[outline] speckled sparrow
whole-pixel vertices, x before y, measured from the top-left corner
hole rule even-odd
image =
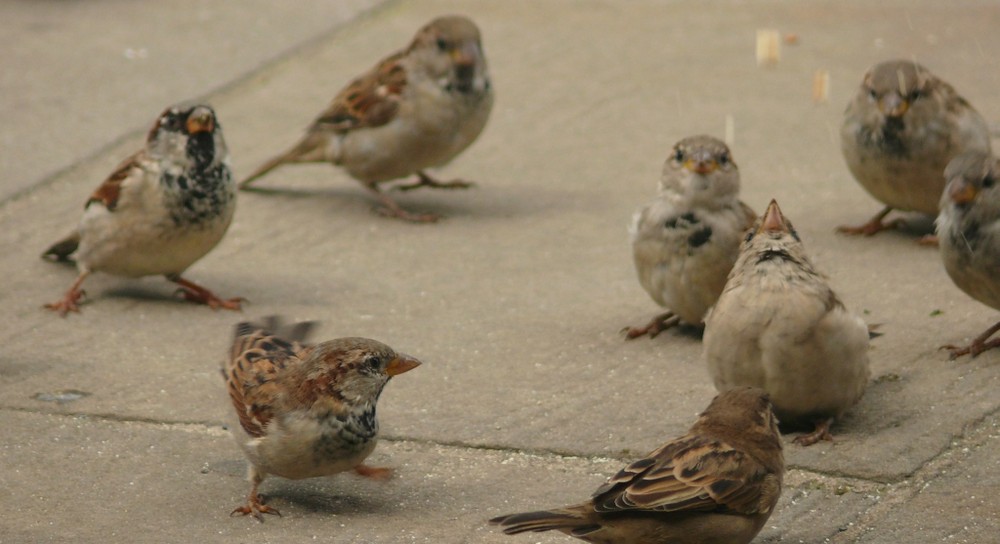
[[[953,159],[946,168],[947,186],[941,200],[941,211],[936,223],[942,258],[947,272],[956,285],[969,296],[995,309],[1000,310],[1000,212],[1000,160],[982,152],[968,152]],[[986,350],[1000,346],[1000,339],[988,340],[1000,327],[999,321],[966,346],[947,345],[952,359],[969,353],[974,357]]]
[[[760,387],[769,393],[779,420],[792,425],[815,425],[814,432],[796,438],[795,443],[810,445],[822,439],[831,440],[830,425],[861,398],[869,378],[869,330],[862,320],[849,312],[809,260],[795,230],[772,199],[766,212],[749,231],[722,295],[706,319],[704,351],[710,373],[719,391],[738,386]]]
[[[781,491],[785,463],[776,421],[766,394],[759,389],[737,388],[719,394],[686,434],[665,444],[645,457],[627,466],[598,489],[588,502],[559,509],[507,515],[490,520],[508,534],[557,530],[579,539],[596,544],[746,544],[752,540],[772,513]]]
[[[867,72],[856,95],[848,105],[841,130],[841,148],[851,173],[870,194],[887,206],[864,225],[856,226],[842,226],[837,229],[844,233],[870,235],[900,225],[900,219],[884,224],[883,220],[892,209],[918,212],[936,217],[944,183],[941,173],[952,158],[965,151],[990,152],[989,129],[982,117],[947,83],[912,61],[894,60],[876,65]]]
[[[701,327],[704,314],[716,302],[739,252],[739,245],[744,231],[751,226],[756,216],[750,208],[739,200],[740,174],[728,148],[721,140],[708,136],[694,136],[682,140],[675,145],[665,163],[657,197],[638,210],[629,229],[635,265],[641,285],[657,303],[670,311],[656,316],[646,326],[625,328],[622,332],[630,339],[645,335],[654,337],[662,331],[681,322]]]
[[[419,30],[409,47],[388,57],[342,90],[327,109],[318,116],[302,139],[288,151],[264,163],[239,185],[245,189],[256,179],[285,163],[329,162],[342,167],[378,198],[382,214],[408,220],[422,222],[437,220],[435,215],[408,213],[380,189],[381,183],[416,174],[419,181],[396,188],[406,190],[420,187],[465,188],[472,184],[463,181],[439,182],[430,177],[424,170],[445,165],[474,141],[484,128],[493,104],[493,92],[477,26],[465,16],[448,16],[435,19]]]
[[[149,133],[145,148],[123,161],[87,201],[82,219],[74,232],[48,249],[42,256],[58,260],[75,260],[80,274],[61,300],[44,306],[65,316],[70,311],[79,311],[78,304],[85,292],[79,287],[92,271],[127,277],[163,275],[180,286],[184,298],[216,308],[240,310],[240,298],[222,300],[210,291],[182,277],[184,271],[218,244],[229,226],[235,207],[235,194],[228,154],[221,128],[211,107],[204,105],[182,104],[167,109],[159,117]]]
[[[246,504],[232,511],[261,519],[261,513],[280,514],[275,508],[264,505],[258,493],[259,486],[269,473],[291,480],[331,475],[350,470],[364,476],[382,479],[391,476],[391,469],[370,467],[362,463],[375,449],[379,427],[376,415],[376,403],[390,377],[409,371],[422,363],[377,341],[364,338],[341,338],[311,345],[301,343],[311,327],[308,323],[295,325],[286,334],[274,318],[262,325],[241,322],[236,328],[234,341],[223,371],[230,397],[235,410],[230,427],[235,438],[248,460],[248,478],[252,485]]]

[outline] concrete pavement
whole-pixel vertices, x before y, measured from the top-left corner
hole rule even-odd
[[[1000,392],[1000,351],[950,363],[937,345],[966,341],[999,317],[952,286],[934,251],[916,246],[912,233],[887,233],[865,241],[834,235],[834,226],[868,219],[879,207],[851,178],[839,155],[837,129],[844,106],[868,65],[891,57],[915,58],[952,83],[990,121],[1000,120],[1000,6],[993,2],[733,2],[432,0],[302,4],[280,11],[267,5],[180,3],[188,9],[157,8],[163,27],[148,26],[148,12],[124,2],[67,3],[13,2],[0,8],[59,37],[36,40],[3,63],[33,77],[2,76],[0,139],[4,146],[0,238],[3,316],[0,320],[0,465],[5,475],[0,490],[0,542],[279,542],[310,539],[328,542],[570,542],[564,535],[504,536],[483,523],[495,514],[580,501],[621,465],[685,429],[714,394],[696,339],[676,333],[625,343],[617,330],[647,321],[658,309],[636,282],[624,229],[635,207],[651,197],[668,148],[681,137],[704,132],[722,136],[728,116],[734,128],[733,152],[742,174],[744,199],[758,210],[776,196],[845,303],[886,332],[872,348],[873,381],[862,401],[835,430],[838,440],[805,449],[787,443],[788,483],[777,512],[756,542],[993,542],[1000,531]],[[200,95],[216,106],[239,177],[292,141],[343,84],[408,39],[423,22],[446,11],[467,13],[480,25],[498,96],[492,118],[480,140],[441,174],[480,182],[469,192],[410,192],[398,198],[405,207],[447,215],[438,225],[409,225],[376,217],[366,193],[346,175],[326,165],[287,167],[259,182],[275,194],[241,193],[235,222],[220,246],[190,270],[190,277],[225,295],[249,298],[243,315],[211,311],[171,299],[172,287],[158,277],[132,281],[97,275],[89,280],[83,314],[61,319],[39,308],[67,288],[75,271],[37,259],[42,249],[73,226],[83,200],[121,158],[136,148],[153,117],[168,103]],[[286,517],[261,523],[226,517],[247,491],[241,455],[220,425],[228,408],[217,370],[235,321],[275,313],[323,322],[316,337],[370,335],[427,362],[389,384],[378,409],[386,437],[371,461],[399,468],[397,478],[383,486],[347,475],[307,481],[267,480],[262,489]],[[175,55],[130,93],[103,85],[136,35],[162,45],[220,42]],[[762,27],[799,35],[773,68],[756,67],[753,36]],[[830,101],[814,105],[809,96],[815,70],[830,72]],[[191,10],[212,10],[210,29],[192,27]],[[240,18],[268,26],[251,39],[239,33]],[[190,82],[171,77],[163,66],[181,72],[207,70]],[[47,401],[70,389],[87,395],[67,402]],[[71,93],[44,97],[86,75]]]

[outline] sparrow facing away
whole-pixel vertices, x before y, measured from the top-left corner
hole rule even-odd
[[[839,232],[871,236],[883,230],[900,227],[901,219],[883,224],[883,220],[893,208],[936,216],[944,184],[941,174],[950,160],[962,152],[974,150],[990,153],[990,138],[987,124],[971,105],[957,93],[951,85],[935,76],[924,67],[911,61],[893,60],[876,65],[867,72],[855,97],[847,106],[841,131],[841,149],[851,173],[870,194],[887,206],[864,225],[837,227]]]
[[[682,140],[675,145],[665,163],[657,197],[637,211],[629,229],[636,271],[641,285],[657,303],[670,310],[655,317],[644,327],[627,327],[622,332],[630,339],[649,334],[651,338],[682,321],[700,327],[705,313],[716,302],[739,252],[739,246],[744,231],[752,225],[757,215],[738,198],[740,182],[739,172],[728,147],[721,140],[708,136],[694,136]]]
[[[940,242],[940,252],[947,272],[955,284],[969,296],[995,309],[1000,309],[1000,203],[1000,161],[983,152],[967,152],[950,161],[944,173],[948,183],[941,199],[941,211],[936,221],[937,232]],[[1000,329],[1000,321],[964,347],[949,345],[942,347],[950,350],[952,359],[965,354],[976,356],[983,351],[1000,346],[1000,339],[986,341]]]
[[[378,184],[417,173],[418,182],[397,187],[406,191],[420,187],[447,188],[467,188],[471,183],[459,180],[440,182],[428,176],[426,169],[445,165],[473,142],[484,128],[493,104],[493,94],[478,28],[470,19],[460,16],[446,16],[435,19],[420,29],[407,48],[388,57],[340,91],[328,108],[318,116],[298,143],[286,152],[266,162],[239,184],[245,190],[256,179],[285,163],[329,162],[342,167],[380,200],[380,214],[418,222],[435,221],[436,215],[408,213],[379,188]]]
[[[771,514],[780,495],[784,470],[782,446],[776,420],[767,395],[759,389],[744,387],[725,391],[717,396],[685,435],[668,442],[645,457],[627,466],[598,489],[588,502],[559,509],[507,515],[491,519],[489,523],[499,525],[506,534],[555,530],[594,544],[747,544],[759,532]]]
[[[869,332],[865,322],[850,313],[812,265],[795,230],[772,199],[766,212],[747,233],[741,252],[722,294],[707,318],[703,344],[709,371],[719,391],[738,386],[760,387],[769,393],[779,420],[790,425],[814,424],[816,431],[796,438],[795,443],[807,446],[822,440],[831,440],[830,425],[861,398],[869,378]]]
[[[283,334],[275,317],[264,324],[240,323],[236,328],[234,341],[223,372],[237,419],[229,427],[248,460],[248,478],[252,485],[246,504],[232,511],[262,520],[261,513],[281,515],[275,508],[264,505],[257,491],[262,482],[269,473],[288,479],[312,478],[352,470],[363,476],[386,480],[393,469],[367,466],[362,463],[375,449],[379,427],[376,415],[376,404],[384,387],[391,377],[408,371],[422,364],[417,359],[396,352],[384,344],[367,338],[340,338],[313,345],[302,344],[313,323],[299,323]],[[270,331],[278,331],[284,338]]]
[[[227,230],[235,209],[235,193],[228,152],[219,123],[212,108],[202,104],[182,104],[167,109],[160,115],[148,135],[145,147],[121,163],[86,202],[82,219],[74,232],[48,249],[42,257],[62,261],[75,260],[80,273],[62,299],[44,306],[63,315],[79,311],[78,303],[85,293],[79,286],[94,271],[132,278],[160,274],[179,285],[185,299],[218,308],[239,310],[241,298],[221,299],[209,290],[181,277],[186,269],[216,246]]]

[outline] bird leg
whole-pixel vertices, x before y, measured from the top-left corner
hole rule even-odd
[[[918,239],[917,243],[920,245],[930,247],[939,247],[939,237],[935,234],[927,234]]]
[[[671,312],[669,311],[655,316],[648,324],[643,327],[625,327],[620,331],[628,340],[647,335],[651,338],[655,338],[658,334],[672,327],[679,325],[680,321],[680,317]]]
[[[88,271],[83,271],[77,278],[64,295],[62,299],[56,302],[44,304],[44,308],[59,312],[60,316],[65,317],[68,312],[75,312],[79,313],[79,308],[78,304],[81,298],[85,295],[85,290],[78,289],[85,279],[91,273]]]
[[[883,223],[883,219],[892,211],[892,207],[887,206],[863,225],[851,226],[844,225],[837,227],[836,231],[842,233],[850,235],[858,235],[871,236],[885,230],[890,230],[898,228],[906,223],[901,217],[887,223]]]
[[[226,300],[220,298],[211,291],[201,286],[183,278],[178,274],[165,275],[168,280],[181,286],[180,291],[185,299],[196,303],[205,304],[214,309],[220,308],[238,311],[241,311],[241,303],[244,299],[241,297],[237,297]]]
[[[974,358],[984,351],[1000,346],[1000,339],[996,339],[986,342],[990,337],[1000,329],[1000,322],[997,322],[972,341],[969,345],[962,347],[949,344],[940,347],[939,349],[946,349],[950,351],[949,361],[966,354],[970,354]]]
[[[360,475],[365,477],[375,479],[373,480],[385,481],[391,478],[393,474],[393,469],[388,467],[374,467],[362,464],[360,464],[354,467],[355,472]]]
[[[475,183],[458,179],[445,182],[438,181],[422,171],[418,171],[417,174],[419,180],[411,184],[394,186],[394,190],[404,191],[408,191],[424,187],[442,189],[461,189],[473,187]]]
[[[374,184],[365,184],[365,185],[379,200],[382,206],[376,207],[375,211],[382,216],[395,218],[418,223],[426,223],[435,222],[440,218],[432,214],[418,214],[405,211],[397,203],[384,193]]]
[[[833,442],[833,436],[830,432],[830,428],[835,418],[825,418],[814,422],[815,428],[813,432],[796,437],[793,441],[794,443],[804,447],[812,445],[822,440]]]
[[[238,507],[231,512],[230,517],[238,513],[244,516],[251,515],[260,522],[264,522],[261,514],[272,514],[281,517],[280,513],[276,508],[265,506],[263,497],[258,494],[258,488],[260,484],[264,479],[263,475],[252,469],[250,478],[252,485],[251,490],[248,496],[246,505]]]

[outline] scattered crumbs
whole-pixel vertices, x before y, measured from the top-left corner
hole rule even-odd
[[[934,309],[936,310],[931,311],[929,315],[931,317],[935,317],[943,314],[943,311],[939,309]]]
[[[882,375],[875,379],[875,383],[879,384],[887,382],[897,382],[901,379],[899,375],[895,373],[890,372]]]

